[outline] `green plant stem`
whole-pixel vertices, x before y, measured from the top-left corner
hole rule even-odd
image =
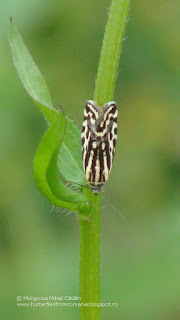
[[[101,106],[105,103],[114,99],[114,95],[116,80],[117,78],[119,61],[120,57],[126,24],[127,22],[129,9],[131,0],[112,0],[108,20],[105,31],[101,53],[96,81],[94,96],[94,100]]]
[[[79,216],[80,228],[80,282],[81,302],[84,303],[99,303],[100,301],[100,217],[101,195],[95,196],[90,189],[85,189],[86,194],[92,202],[92,208],[90,213],[87,218],[87,216]],[[81,318],[86,320],[95,319],[100,320],[100,308],[91,306],[91,307],[81,306]]]
[[[84,187],[84,194],[92,201],[92,209],[87,216],[83,216],[79,215],[80,227],[80,286],[81,302],[86,303],[93,302],[100,303],[100,223],[101,201],[101,195],[96,196],[88,189]],[[105,103],[114,99],[114,93],[122,44],[127,20],[130,3],[130,0],[112,0],[110,11],[104,37],[98,70],[98,71],[94,96],[94,100],[101,106]],[[81,306],[81,320],[100,320],[100,308],[96,307],[91,307]]]

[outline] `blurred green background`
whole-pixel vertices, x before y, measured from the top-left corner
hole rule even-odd
[[[101,280],[102,302],[117,302],[118,308],[102,308],[102,319],[145,320],[172,320],[180,319],[180,135],[180,67],[180,2],[175,0],[154,1],[133,0],[122,53],[115,97],[119,107],[119,123],[118,140],[113,169],[103,195],[105,206],[102,211],[101,246]],[[12,16],[23,38],[46,80],[55,105],[61,104],[66,112],[81,126],[85,101],[93,97],[94,85],[103,35],[108,13],[109,0],[67,1],[29,0],[1,0],[0,19],[0,98],[1,102],[0,121],[0,241],[1,245],[0,252],[0,318],[4,320],[8,319],[79,319],[79,308],[37,307],[16,307],[16,296],[52,296],[79,295],[79,229],[75,214],[67,215],[56,208],[52,210],[52,206],[39,192],[33,179],[32,162],[36,149],[46,128],[46,124],[36,107],[24,90],[13,66],[7,39],[9,24],[9,16]],[[123,214],[125,220],[111,207],[113,206]]]

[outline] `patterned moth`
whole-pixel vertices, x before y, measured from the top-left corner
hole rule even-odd
[[[82,140],[82,149],[83,165],[86,179],[90,185],[90,187],[95,195],[97,195],[104,184],[108,179],[112,166],[112,162],[114,157],[116,141],[117,139],[117,122],[118,110],[115,102],[113,101],[104,104],[103,108],[99,107],[95,101],[89,100],[86,103],[84,111],[84,119],[83,123],[81,136]]]

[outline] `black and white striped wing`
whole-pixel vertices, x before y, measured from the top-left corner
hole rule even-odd
[[[118,112],[117,107],[115,102],[109,102],[105,104],[103,108],[100,108],[95,101],[90,100],[85,104],[84,114],[84,118],[82,130],[82,145],[83,165],[86,179],[90,184],[92,188],[95,192],[93,193],[98,193],[102,185],[107,181],[112,167],[112,163],[114,156],[115,148],[117,137],[117,120]]]

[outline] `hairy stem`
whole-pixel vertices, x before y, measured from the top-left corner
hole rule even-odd
[[[79,216],[80,226],[80,280],[81,302],[84,303],[99,303],[100,301],[100,218],[101,196],[94,196],[90,189],[85,189],[84,193],[86,193],[92,202],[92,210],[88,216]],[[81,307],[81,319],[85,320],[95,319],[100,320],[100,308],[93,306],[89,307],[83,306],[85,307]]]
[[[84,187],[84,194],[89,197],[92,203],[92,211],[86,216],[79,215],[80,227],[80,282],[81,302],[86,303],[92,302],[96,303],[100,303],[100,223],[101,201],[101,195],[96,196],[88,189]],[[120,55],[128,14],[130,4],[130,0],[112,0],[110,11],[104,37],[98,70],[98,71],[94,96],[94,100],[101,106],[105,103],[114,99],[114,93]],[[100,312],[100,308],[93,306],[90,307],[86,306],[81,306],[81,320],[100,320],[101,317]]]
[[[101,106],[105,103],[114,99],[114,94],[119,62],[122,46],[126,24],[127,22],[129,9],[131,0],[113,0],[110,8],[108,20],[105,31],[101,53],[96,81],[94,96],[94,100]]]

